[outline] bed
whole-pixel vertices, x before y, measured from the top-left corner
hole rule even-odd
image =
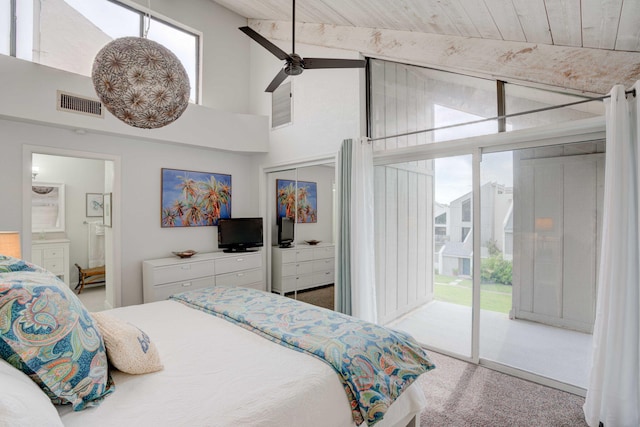
[[[371,365],[354,363],[367,355],[349,358],[351,372],[345,373],[317,355],[321,352],[314,345],[325,340],[309,333],[310,329],[288,329],[290,323],[310,322],[321,329],[330,324],[334,330],[352,327],[339,318],[329,320],[333,312],[266,292],[219,287],[201,291],[212,295],[184,293],[163,301],[88,314],[74,294],[52,274],[23,261],[0,256],[0,357],[0,410],[0,427],[5,415],[15,422],[7,425],[124,426],[130,425],[249,426],[354,426],[361,422],[382,427],[413,425],[425,406],[425,396],[414,380],[434,367],[422,350],[407,337],[409,347],[398,350],[398,365],[390,364],[394,357],[382,358],[380,376],[394,372],[399,373],[392,382],[347,393],[349,383],[366,383]],[[54,303],[60,299],[71,302],[79,310],[73,321],[85,330],[66,333],[73,338],[66,348],[59,343],[45,351],[19,350],[20,359],[10,347],[16,343],[17,314],[26,308],[40,315],[29,319],[26,331],[31,332],[50,325],[53,317],[61,318]],[[114,369],[111,349],[117,349],[114,340],[123,340],[127,334],[108,330],[114,325],[122,325],[135,331],[134,347],[151,345],[155,359],[149,373],[133,374]],[[98,374],[86,374],[79,392],[62,403],[60,395],[69,392],[69,386],[60,388],[58,395],[51,396],[53,387],[46,388],[51,375],[45,368],[54,366],[57,380],[70,378],[75,372],[57,360],[61,355],[75,354]],[[342,340],[352,341],[344,354],[338,354],[337,343],[329,344],[324,357],[345,361],[358,345],[358,338],[351,334]],[[135,364],[145,360],[149,354],[127,354],[122,354]],[[47,310],[33,298],[34,292],[48,301]],[[91,350],[90,354],[81,353],[80,342]],[[395,396],[387,402],[379,390]],[[367,325],[356,324],[355,328],[371,332]],[[43,419],[32,420],[36,413],[42,414]],[[21,374],[23,385],[14,386]],[[260,303],[272,308],[260,311]],[[272,336],[271,328],[282,332]],[[24,293],[30,288],[31,298]],[[385,329],[375,334],[388,334]]]

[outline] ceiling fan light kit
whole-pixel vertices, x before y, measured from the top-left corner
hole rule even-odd
[[[364,60],[325,58],[303,58],[295,53],[295,0],[293,0],[292,27],[292,53],[288,54],[254,30],[247,26],[238,28],[243,32],[270,52],[279,59],[285,61],[284,66],[264,91],[272,93],[288,76],[296,76],[301,74],[306,69],[354,68],[364,68],[366,63]]]

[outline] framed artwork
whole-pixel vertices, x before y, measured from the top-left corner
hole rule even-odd
[[[317,223],[317,183],[313,182],[298,181],[292,180],[276,179],[276,196],[277,218],[284,217],[297,218],[297,223]]]
[[[219,218],[231,218],[231,175],[163,168],[161,172],[161,227],[165,228],[199,226],[217,226]]]
[[[108,227],[112,227],[112,193],[106,193],[102,195],[103,207],[103,224]]]
[[[103,217],[103,193],[86,193],[86,217]]]

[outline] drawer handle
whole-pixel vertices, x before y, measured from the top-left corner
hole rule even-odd
[[[243,277],[244,275],[244,273],[239,273],[238,272],[237,277]]]
[[[184,283],[180,286],[184,287],[188,287],[192,285],[191,282],[187,282],[185,283]]]
[[[236,260],[237,262],[241,262],[245,260],[242,258],[237,258]]]
[[[328,275],[332,273],[328,271],[324,273],[326,274],[324,275]]]
[[[180,267],[182,268],[180,269],[187,270],[191,269],[191,265],[184,265]]]

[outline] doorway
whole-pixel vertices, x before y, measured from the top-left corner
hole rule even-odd
[[[114,201],[118,198],[119,182],[119,158],[109,155],[56,149],[49,147],[25,146],[23,150],[24,184],[24,195],[32,195],[32,189],[44,184],[54,184],[64,189],[60,215],[65,227],[47,230],[39,228],[38,212],[33,207],[31,197],[25,197],[23,205],[23,232],[26,258],[46,268],[47,262],[42,256],[49,245],[60,245],[63,267],[54,273],[78,294],[79,266],[84,269],[105,265],[104,282],[86,288],[78,295],[89,311],[98,311],[120,306],[120,266],[117,247],[119,243],[118,234],[114,232],[118,224],[118,203],[113,203],[114,208],[111,212],[112,228],[103,225],[103,194],[110,194]]]

